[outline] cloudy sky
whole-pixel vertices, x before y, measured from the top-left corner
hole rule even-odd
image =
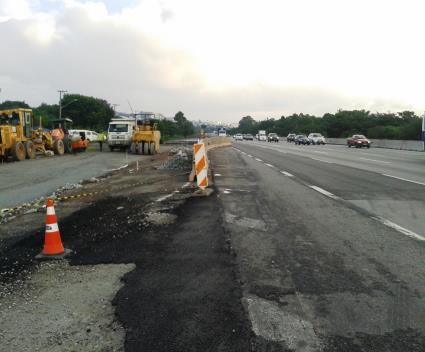
[[[181,109],[190,119],[237,121],[247,113],[258,119],[301,112],[319,114],[344,109],[363,108],[381,112],[407,109],[422,113],[425,109],[425,0],[126,0],[122,1],[44,0],[0,0],[0,40],[2,51],[0,61],[0,100],[24,100],[32,105],[58,102],[58,89],[99,97],[120,105],[117,110],[129,111],[127,100],[137,109],[160,112],[168,116]]]

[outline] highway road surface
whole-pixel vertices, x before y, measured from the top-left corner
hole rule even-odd
[[[283,142],[277,144],[244,141],[233,143],[233,148],[225,148],[214,151],[211,156],[212,170],[223,208],[225,229],[230,234],[232,247],[236,254],[243,290],[243,300],[255,334],[264,340],[269,351],[425,351],[425,153],[378,149],[351,149],[341,146],[296,146]]]

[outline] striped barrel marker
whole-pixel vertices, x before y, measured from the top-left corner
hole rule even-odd
[[[208,167],[204,143],[198,143],[194,145],[195,167],[195,172],[197,179],[197,186],[203,190],[208,186]]]

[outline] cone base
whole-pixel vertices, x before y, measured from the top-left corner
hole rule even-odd
[[[63,259],[73,252],[71,251],[73,250],[67,249],[65,248],[63,253],[60,254],[50,255],[43,254],[42,252],[38,254],[35,258],[41,260],[56,260]]]

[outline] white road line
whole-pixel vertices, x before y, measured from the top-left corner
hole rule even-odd
[[[372,153],[362,152],[360,153],[364,155],[369,155],[381,157],[386,157],[383,155],[376,154]]]
[[[172,197],[173,195],[173,193],[166,195],[157,199],[156,201],[158,202],[162,202],[162,201],[167,199],[168,198]]]
[[[387,226],[394,229],[407,236],[418,240],[425,241],[425,237],[422,236],[413,232],[394,223],[384,218],[380,217],[373,217],[373,219],[378,221]]]
[[[333,199],[340,199],[339,197],[321,188],[317,186],[311,185],[309,185],[309,187],[326,196]]]
[[[383,174],[381,175],[386,176],[388,177],[397,179],[408,182],[417,184],[425,186],[425,183],[420,182],[416,181],[403,178],[387,174]]]
[[[249,154],[247,156],[252,158],[253,156]]]
[[[291,177],[295,176],[289,173],[290,172],[281,171],[279,172],[286,176]]]
[[[392,162],[378,160],[374,159],[372,159],[360,157],[359,159],[371,161],[382,163],[390,164]]]
[[[262,162],[264,161],[258,158],[256,158],[254,159],[260,162]]]
[[[309,157],[313,160],[314,160],[327,163],[332,164],[334,163],[329,161],[328,161],[312,157]]]
[[[328,154],[328,152],[318,151],[313,151],[314,153],[327,154]]]
[[[274,165],[267,163],[264,164],[269,167],[274,168]]]

